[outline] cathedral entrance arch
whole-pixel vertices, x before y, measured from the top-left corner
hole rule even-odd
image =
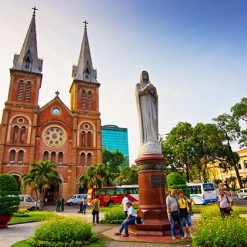
[[[56,204],[56,203],[59,198],[61,199],[63,194],[63,184],[64,182],[62,177],[60,173],[61,184],[51,184],[49,189],[47,189],[45,196],[46,200],[47,198],[47,203],[48,205],[52,205]]]
[[[16,181],[18,185],[18,189],[20,193],[21,191],[21,175],[23,175],[15,172],[14,173],[10,173],[8,174],[15,178]]]

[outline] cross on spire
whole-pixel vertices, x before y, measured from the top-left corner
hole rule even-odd
[[[89,23],[85,20],[83,23],[85,24],[84,27],[86,30],[87,28],[87,24]]]
[[[33,9],[33,16],[35,16],[36,12],[36,10],[38,10],[35,5],[32,9]]]
[[[58,97],[59,97],[60,92],[58,91],[55,92],[57,98]]]

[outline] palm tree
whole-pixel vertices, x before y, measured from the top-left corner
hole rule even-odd
[[[39,162],[32,164],[32,166],[28,173],[23,175],[22,178],[23,186],[26,187],[27,185],[31,187],[31,189],[35,191],[39,200],[40,200],[40,207],[42,208],[43,206],[45,193],[48,188],[52,185],[57,185],[61,183],[62,181],[57,170],[56,169],[56,165],[48,161],[39,161]]]
[[[80,183],[81,187],[92,187],[96,186],[97,189],[101,188],[105,183],[105,185],[109,183],[110,179],[112,179],[112,175],[109,170],[107,165],[103,164],[99,164],[101,165],[91,165],[88,169],[80,178]]]

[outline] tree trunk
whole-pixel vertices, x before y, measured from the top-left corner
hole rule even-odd
[[[189,173],[189,167],[187,163],[186,166],[186,177],[188,184],[190,182]]]
[[[241,179],[237,165],[237,164],[234,163],[234,168],[236,175],[240,188],[244,188],[243,187]]]

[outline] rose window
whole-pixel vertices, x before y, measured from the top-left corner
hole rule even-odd
[[[55,147],[56,146],[60,146],[65,143],[66,137],[65,133],[61,128],[57,127],[51,127],[47,129],[46,129],[43,135],[43,139],[45,143],[49,146]]]

